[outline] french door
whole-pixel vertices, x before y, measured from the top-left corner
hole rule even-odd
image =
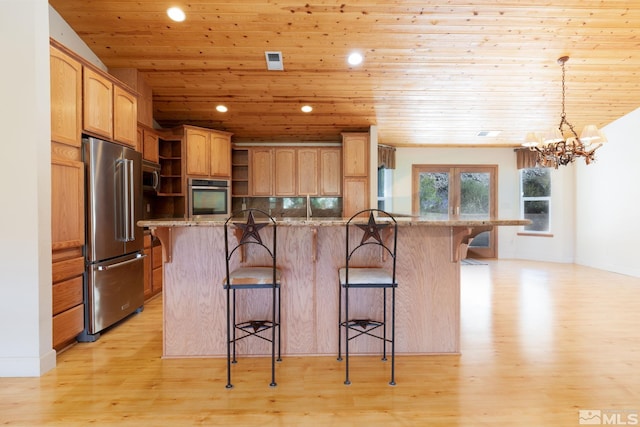
[[[497,209],[497,165],[413,165],[412,176],[412,211],[430,219],[486,219],[496,217]],[[481,233],[474,238],[469,247],[468,255],[481,258],[495,258],[497,253],[497,231],[495,227],[492,231]]]

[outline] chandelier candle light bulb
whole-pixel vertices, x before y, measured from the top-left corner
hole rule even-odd
[[[567,55],[559,58],[557,62],[562,66],[562,111],[560,123],[557,128],[553,128],[542,137],[534,132],[528,132],[522,145],[537,152],[537,164],[547,167],[552,166],[556,168],[560,165],[566,165],[573,162],[576,158],[584,157],[586,164],[589,164],[595,160],[595,151],[607,141],[602,132],[593,124],[585,126],[580,137],[576,133],[572,124],[566,119],[565,106],[565,64],[569,58]],[[570,129],[570,136],[565,139],[564,134],[564,128],[565,125]]]

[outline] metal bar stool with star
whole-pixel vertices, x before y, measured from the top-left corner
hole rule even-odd
[[[396,277],[397,222],[391,214],[378,209],[367,209],[354,214],[346,224],[346,251],[345,266],[339,269],[340,292],[339,297],[339,327],[338,360],[342,361],[342,332],[344,332],[345,368],[345,384],[350,384],[349,370],[350,342],[356,338],[364,336],[371,337],[382,341],[382,360],[387,361],[387,345],[390,345],[391,361],[391,376],[390,385],[395,385],[395,292],[398,285]],[[355,318],[350,312],[350,298],[356,298],[362,295],[362,290],[351,296],[351,289],[382,289],[382,310],[376,313],[377,321],[362,315],[363,305],[370,309],[369,304],[360,304],[361,313],[356,313]],[[390,313],[390,322],[387,318],[388,305],[387,300],[387,289],[391,289]],[[363,218],[368,217],[368,221],[363,223]],[[388,332],[388,322],[390,327]]]
[[[231,377],[231,363],[237,363],[236,352],[236,344],[246,338],[253,337],[270,343],[271,357],[271,379],[270,386],[276,386],[275,373],[275,362],[281,360],[280,303],[280,271],[276,264],[277,223],[274,218],[264,211],[257,209],[249,209],[235,212],[225,221],[224,227],[226,270],[223,286],[226,292],[227,336],[227,388],[232,388]],[[239,316],[236,291],[263,289],[271,290],[271,303],[255,303],[257,296],[253,295],[251,302],[246,303]],[[257,318],[238,320],[238,317],[244,317],[257,316]],[[277,343],[277,360],[276,357],[276,341]]]

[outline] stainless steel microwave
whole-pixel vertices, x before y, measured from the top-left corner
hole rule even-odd
[[[203,179],[190,178],[188,181],[188,209],[189,217],[194,218],[217,218],[222,219],[228,217],[231,209],[231,193],[230,182],[227,180]]]
[[[160,180],[160,165],[143,159],[142,166],[142,187],[144,192],[150,193],[154,193],[158,192]]]

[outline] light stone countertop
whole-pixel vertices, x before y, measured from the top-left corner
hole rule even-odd
[[[530,220],[516,219],[501,219],[497,218],[487,219],[440,219],[436,220],[418,216],[397,216],[396,219],[399,226],[423,226],[446,227],[475,227],[498,226],[519,226],[531,224]],[[144,227],[148,227],[152,229],[160,227],[207,227],[224,226],[225,219],[209,219],[167,218],[165,219],[151,219],[138,221],[138,226]],[[287,217],[276,219],[278,226],[310,226],[314,227],[343,225],[347,222],[348,218],[336,217],[323,218],[319,217],[307,219],[304,217]],[[363,217],[363,222],[367,221]]]

